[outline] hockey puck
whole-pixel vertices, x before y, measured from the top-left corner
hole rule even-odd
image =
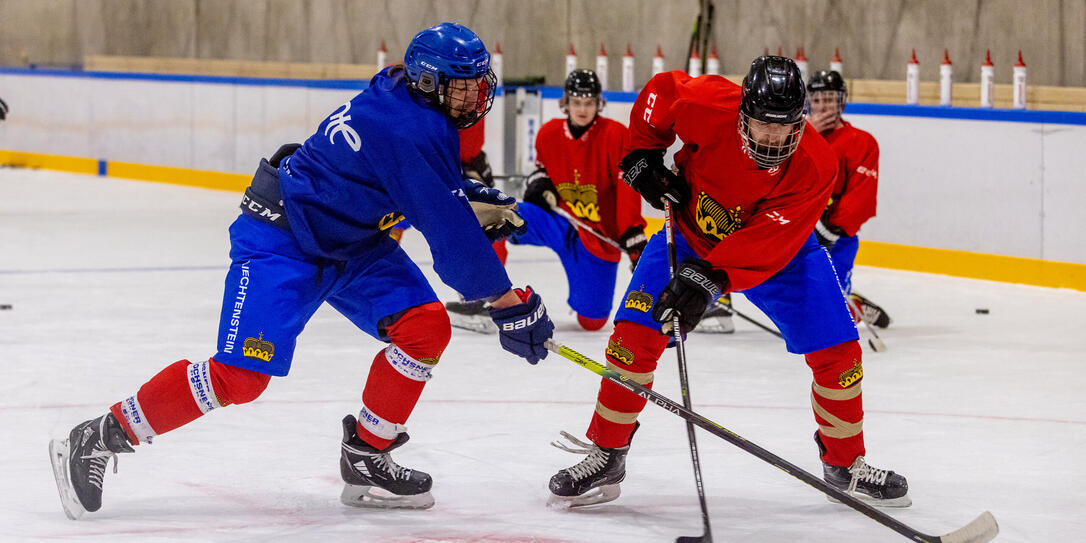
[[[13,309],[13,306],[10,304],[0,304],[0,310],[9,310]]]
[[[976,308],[975,311],[976,314],[989,314],[989,309],[985,308]]]

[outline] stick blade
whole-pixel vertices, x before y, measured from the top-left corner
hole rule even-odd
[[[676,539],[676,543],[711,543],[712,541],[711,536],[705,535],[699,536],[681,536]]]
[[[998,525],[993,515],[990,512],[986,511],[964,527],[939,537],[940,543],[984,543],[994,539],[999,532]]]

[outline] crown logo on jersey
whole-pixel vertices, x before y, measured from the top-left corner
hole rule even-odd
[[[703,233],[710,238],[719,241],[743,227],[742,212],[742,207],[738,206],[729,210],[708,196],[705,192],[701,192],[698,197],[696,212],[696,222]]]
[[[630,291],[626,298],[624,305],[625,308],[647,313],[652,306],[654,301],[653,297],[649,294],[643,291],[643,285],[642,288],[638,290]]]
[[[391,228],[400,221],[404,219],[404,217],[401,213],[395,212],[391,212],[384,215],[379,222],[379,230],[383,231]]]
[[[561,183],[556,186],[560,199],[569,203],[570,209],[576,217],[593,222],[599,222],[600,218],[598,206],[598,199],[597,188],[594,184],[581,185],[579,172],[575,171],[575,181],[571,183]]]
[[[863,376],[863,371],[861,363],[858,361],[854,360],[854,365],[850,368],[839,375],[839,385],[843,388],[847,388],[853,384],[861,380]]]
[[[608,342],[608,345],[605,351],[605,355],[615,361],[620,362],[628,366],[633,364],[634,360],[634,355],[632,351],[626,348],[621,345],[622,338],[617,338]]]
[[[257,338],[248,337],[243,344],[243,354],[245,357],[261,359],[266,362],[270,361],[274,355],[275,347],[273,343],[262,339],[262,331]]]

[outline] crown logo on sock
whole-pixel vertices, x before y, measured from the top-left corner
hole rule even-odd
[[[245,357],[261,359],[266,362],[270,361],[274,354],[275,348],[274,343],[262,339],[262,331],[257,338],[248,337],[243,344],[243,354]]]

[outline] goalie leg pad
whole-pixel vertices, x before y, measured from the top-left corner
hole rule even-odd
[[[618,321],[610,338],[606,351],[607,367],[648,388],[652,387],[656,365],[669,339],[655,330],[629,321]],[[595,412],[586,435],[593,443],[606,448],[619,448],[627,445],[639,414],[645,407],[647,400],[636,395],[606,379],[602,379]]]
[[[402,430],[451,337],[451,327],[448,315],[440,303],[433,302],[409,309],[385,329],[391,345],[377,354],[373,360],[363,392],[363,409],[360,413],[357,432],[363,441],[379,449],[388,448]],[[378,426],[363,425],[367,415],[374,421],[381,421]]]
[[[850,466],[857,457],[865,455],[865,450],[862,430],[863,416],[861,382],[863,375],[861,347],[857,341],[850,341],[832,347],[806,354],[806,360],[814,375],[811,398],[815,419],[819,426],[819,434],[826,448],[822,461],[838,466]]]

